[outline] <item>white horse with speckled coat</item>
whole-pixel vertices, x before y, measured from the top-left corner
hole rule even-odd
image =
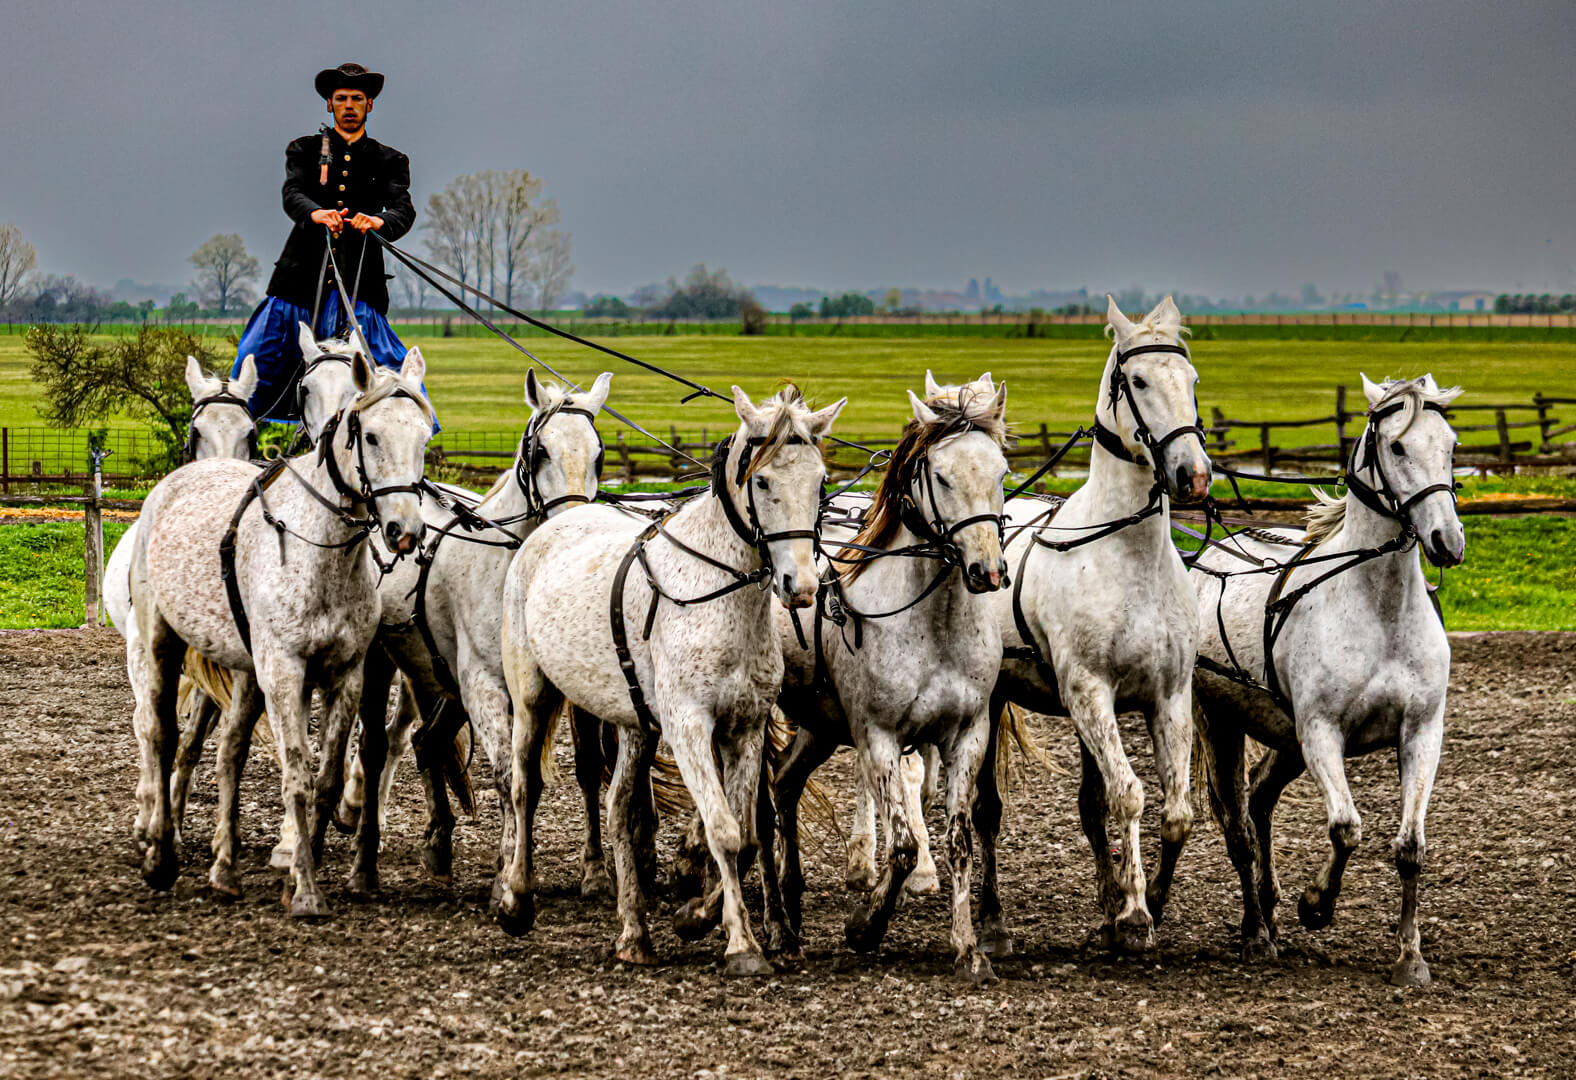
[[[301,918],[327,914],[314,872],[324,829],[342,783],[345,741],[360,696],[362,661],[378,623],[377,571],[364,537],[369,516],[397,552],[414,551],[424,529],[417,493],[433,416],[419,385],[426,370],[419,351],[412,348],[398,374],[373,368],[359,352],[352,360],[352,377],[360,395],[320,439],[319,453],[292,459],[267,490],[268,511],[290,531],[278,531],[264,518],[262,500],[253,497],[238,521],[233,572],[251,643],[232,609],[218,553],[230,520],[219,508],[243,506],[260,474],[249,464],[218,459],[190,464],[165,477],[149,495],[132,563],[133,610],[144,653],[130,674],[144,684],[138,694],[137,725],[148,734],[155,801],[142,872],[152,886],[166,890],[178,874],[168,784],[176,741],[175,688],[187,646],[234,674],[232,700],[223,727],[220,761],[242,763],[261,694],[281,736],[285,762],[286,809],[296,826],[291,913]],[[217,892],[239,892],[233,863],[239,768],[221,774],[219,823],[210,880]],[[313,687],[324,695],[322,758],[317,781],[315,829],[307,816],[312,754],[306,726]]]
[[[515,852],[506,874],[499,919],[507,931],[523,934],[534,924],[534,817],[542,785],[538,761],[553,711],[563,699],[620,728],[618,757],[609,797],[622,931],[615,950],[621,960],[642,965],[657,962],[645,921],[646,900],[633,838],[635,781],[650,768],[659,733],[667,742],[705,827],[706,841],[721,875],[721,919],[727,936],[726,969],[732,974],[766,974],[773,970],[752,933],[739,882],[756,854],[757,802],[766,723],[782,685],[783,659],[773,619],[771,591],[793,608],[813,604],[818,582],[814,561],[814,536],[825,469],[821,442],[847,399],[813,412],[791,386],[758,406],[736,386],[732,390],[739,423],[709,491],[688,501],[654,534],[645,521],[609,507],[590,506],[567,511],[540,527],[515,556],[505,590],[503,660],[514,709]],[[622,673],[611,616],[619,577],[631,668],[652,715],[643,722]],[[681,910],[677,929],[702,924],[693,911],[703,898]],[[718,591],[723,594],[703,603],[675,604]],[[645,543],[644,558],[631,562],[636,543]],[[664,596],[653,604],[653,581]]]
[[[1213,808],[1241,882],[1243,955],[1252,961],[1276,955],[1275,909],[1280,893],[1273,860],[1272,815],[1283,788],[1307,769],[1325,800],[1330,848],[1326,863],[1298,903],[1299,920],[1318,930],[1331,922],[1346,862],[1361,839],[1361,823],[1346,778],[1344,759],[1392,746],[1398,751],[1402,815],[1392,851],[1403,888],[1397,958],[1389,977],[1396,985],[1425,986],[1431,977],[1420,950],[1417,889],[1425,852],[1424,821],[1441,750],[1451,655],[1449,640],[1429,594],[1417,549],[1435,566],[1457,566],[1465,556],[1465,534],[1455,508],[1452,464],[1456,436],[1443,413],[1460,389],[1441,389],[1427,376],[1377,385],[1363,378],[1370,420],[1348,463],[1348,493],[1339,501],[1320,496],[1306,531],[1284,530],[1281,544],[1248,537],[1206,551],[1191,574],[1199,597],[1200,655],[1212,662],[1195,674],[1200,752]],[[1309,588],[1290,604],[1266,659],[1266,603]],[[1249,560],[1290,568],[1284,573],[1255,573],[1228,549],[1240,549]],[[1247,777],[1244,735],[1268,748]]]

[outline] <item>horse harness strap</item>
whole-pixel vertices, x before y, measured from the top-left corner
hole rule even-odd
[[[202,411],[210,405],[230,405],[239,407],[246,411],[249,419],[251,418],[249,401],[231,392],[229,378],[223,378],[219,392],[195,400],[188,424],[187,438],[182,448],[182,463],[189,463],[195,460],[198,435],[195,424]],[[257,456],[257,428],[254,420],[248,439],[248,458],[255,460]]]
[[[221,571],[232,616],[245,649],[250,654],[252,647],[250,624],[240,589],[236,564],[236,548],[240,524],[245,513],[253,501],[261,498],[264,489],[282,473],[285,464],[284,459],[277,459],[264,468],[251,484],[233,514],[219,545]]]
[[[609,613],[612,638],[620,670],[626,682],[630,698],[637,720],[643,728],[651,732],[660,732],[660,728],[641,687],[629,642],[624,609],[624,592],[629,573],[637,558],[642,558],[643,544],[657,535],[658,525],[654,521],[639,536],[626,552],[619,565],[612,584]],[[656,610],[659,595],[653,583],[651,600],[644,631],[649,636]]]

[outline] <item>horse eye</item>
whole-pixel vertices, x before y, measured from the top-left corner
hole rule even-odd
[[[764,477],[757,477],[755,483],[757,490],[764,492],[769,490],[769,483]]]
[[[1134,388],[1140,390],[1146,389],[1147,385],[1146,381],[1140,377],[1135,376],[1132,381]]]
[[[368,433],[366,437],[367,443],[372,446],[377,446],[379,442],[378,437],[372,433]]]
[[[1405,457],[1406,453],[1403,444],[1398,441],[1393,441],[1391,444],[1391,451],[1397,456]]]
[[[951,488],[950,482],[944,476],[937,474],[935,478],[937,482],[941,487],[949,489]]]

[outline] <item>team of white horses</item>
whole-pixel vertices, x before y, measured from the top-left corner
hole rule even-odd
[[[1102,918],[1094,940],[1122,952],[1149,948],[1192,823],[1190,780],[1194,750],[1242,886],[1244,955],[1273,957],[1278,939],[1271,817],[1284,786],[1307,769],[1326,801],[1330,857],[1297,909],[1306,927],[1327,926],[1361,825],[1344,774],[1345,757],[1397,747],[1403,812],[1393,852],[1404,890],[1394,983],[1426,984],[1416,917],[1426,809],[1439,756],[1450,651],[1418,558],[1448,567],[1465,555],[1452,482],[1454,435],[1443,412],[1456,394],[1422,378],[1365,385],[1369,423],[1347,466],[1347,495],[1318,501],[1305,529],[1252,529],[1209,540],[1187,561],[1173,542],[1170,501],[1203,499],[1211,481],[1180,312],[1169,298],[1137,322],[1110,305],[1111,352],[1098,388],[1088,481],[1066,501],[1004,497],[1007,389],[990,378],[941,387],[929,375],[876,492],[824,495],[823,443],[847,399],[814,411],[792,386],[759,403],[733,388],[738,428],[718,449],[708,488],[653,513],[598,499],[603,447],[593,421],[610,394],[609,373],[583,391],[526,379],[530,416],[514,463],[483,497],[423,481],[424,451],[433,426],[418,348],[397,372],[371,365],[360,339],[318,341],[302,326],[304,455],[250,462],[252,363],[234,380],[207,379],[192,360],[192,461],[161,480],[110,561],[109,611],[125,635],[141,761],[135,832],[149,885],[167,890],[177,876],[177,838],[193,764],[216,721],[219,805],[209,882],[218,895],[237,895],[238,786],[256,721],[266,711],[282,773],[281,869],[292,916],[327,914],[316,875],[330,821],[357,832],[349,889],[373,892],[392,765],[413,744],[428,803],[425,868],[441,880],[451,873],[452,794],[470,796],[454,746],[469,724],[490,765],[502,814],[494,907],[505,930],[525,934],[535,922],[535,821],[559,717],[569,718],[586,809],[582,893],[617,896],[621,961],[656,963],[646,912],[657,882],[652,775],[662,745],[696,808],[690,837],[710,855],[705,882],[675,915],[675,930],[692,940],[722,925],[727,972],[758,975],[801,960],[800,799],[813,772],[841,745],[856,750],[860,809],[848,880],[869,892],[846,918],[850,947],[877,949],[903,893],[937,887],[923,815],[933,781],[941,783],[956,970],[978,984],[1013,947],[998,886],[999,742],[1017,707],[1071,718],[1082,750],[1081,822],[1094,854]],[[1147,718],[1162,796],[1160,864],[1147,879],[1139,850],[1144,791],[1123,749],[1116,717],[1131,710]],[[763,878],[762,948],[740,882],[756,866]],[[615,870],[605,867],[599,803],[607,755],[614,755],[605,808]],[[977,933],[969,890],[977,844],[983,875]],[[874,818],[889,838],[884,869],[875,872]],[[774,708],[789,720],[787,743],[770,738]],[[309,733],[314,691],[320,699],[316,746]],[[345,763],[359,708],[359,752]],[[1248,736],[1264,749],[1249,771]]]

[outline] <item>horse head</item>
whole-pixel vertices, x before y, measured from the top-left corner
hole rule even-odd
[[[963,570],[966,588],[975,593],[996,591],[1009,581],[1002,543],[1003,482],[1009,468],[1004,454],[1006,383],[996,386],[988,372],[969,384],[940,387],[927,370],[925,400],[908,392],[914,419],[897,446],[889,471],[895,491],[888,491],[885,481],[878,499],[900,495],[917,516],[908,526],[923,538],[950,547]]]
[[[595,425],[595,417],[608,398],[612,373],[604,371],[587,391],[574,392],[538,379],[533,368],[528,372],[525,384],[525,400],[532,412],[516,458],[516,473],[531,509],[551,516],[570,505],[596,500],[604,458],[604,447]]]
[[[352,372],[353,361],[358,356],[372,361],[372,352],[361,335],[353,330],[349,338],[330,337],[319,340],[305,323],[300,323],[298,338],[304,365],[298,388],[302,429],[314,445],[330,419],[350,404],[358,392]]]
[[[373,364],[358,353],[353,358],[351,368],[357,396],[346,409],[324,454],[333,454],[340,478],[344,478],[368,504],[382,531],[388,549],[397,554],[409,554],[420,544],[424,530],[418,486],[423,478],[426,446],[433,429],[433,413],[421,388],[426,366],[419,348],[412,347],[397,373]]]
[[[847,402],[846,397],[818,411],[811,410],[796,387],[790,386],[756,406],[739,386],[731,388],[740,425],[732,438],[722,477],[725,490],[717,493],[731,502],[733,520],[745,522],[754,536],[745,538],[758,549],[779,599],[790,608],[813,605],[819,581],[814,561],[816,532],[826,471],[821,441]]]
[[[184,378],[193,397],[194,409],[189,425],[184,457],[188,461],[218,458],[248,459],[254,454],[256,429],[248,404],[256,389],[258,377],[254,356],[248,354],[243,361],[239,375],[229,379],[207,375],[195,357],[188,356]]]
[[[1180,312],[1169,295],[1140,321],[1129,321],[1109,295],[1107,334],[1115,341],[1105,369],[1097,412],[1098,422],[1117,434],[1132,460],[1149,463],[1158,481],[1172,498],[1199,500],[1208,494],[1212,466],[1203,444],[1196,399],[1197,374],[1180,339],[1185,332]]]
[[[1389,380],[1377,385],[1362,375],[1364,393],[1369,403],[1369,428],[1354,450],[1355,460],[1351,471],[1393,502],[1395,515],[1415,532],[1422,550],[1433,565],[1443,567],[1459,565],[1465,557],[1465,533],[1457,512],[1454,485],[1454,450],[1458,439],[1443,410],[1461,393],[1459,386],[1441,390],[1430,373],[1412,380]]]

